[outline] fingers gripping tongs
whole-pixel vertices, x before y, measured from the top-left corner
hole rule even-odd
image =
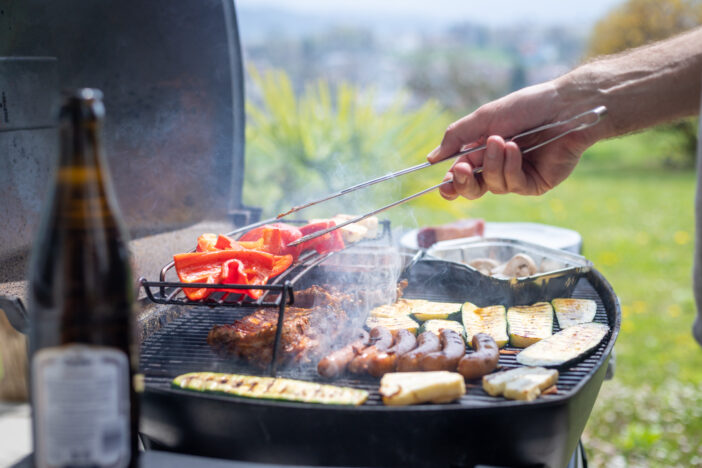
[[[607,112],[606,106],[599,106],[568,119],[551,123],[523,132],[508,139],[510,142],[540,132],[562,126],[568,126],[565,130],[533,146],[521,150],[522,154],[530,152],[544,146],[569,134],[589,128],[599,123]],[[347,194],[372,185],[432,166],[432,163],[427,162],[404,169],[373,179],[355,185],[321,198],[293,208],[286,212],[278,215],[278,219],[306,208]],[[304,236],[287,245],[293,246],[326,234],[347,225],[355,223],[399,205],[449,184],[452,180],[445,181],[414,194],[367,213],[348,220],[326,229]],[[485,149],[487,145],[483,144],[451,155],[439,162],[450,160]],[[483,167],[478,167],[473,170],[474,175],[483,172]]]

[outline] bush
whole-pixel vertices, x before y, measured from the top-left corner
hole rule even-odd
[[[375,104],[378,100],[373,92],[364,92],[344,82],[334,89],[324,79],[308,85],[300,96],[296,96],[289,78],[284,72],[275,70],[262,73],[251,67],[249,71],[253,86],[251,98],[247,100],[246,165],[244,196],[247,204],[262,207],[267,215],[274,215],[291,207],[385,173],[423,162],[426,154],[438,144],[451,118],[433,101],[428,101],[419,108],[409,109],[402,91],[391,97],[389,105],[379,109]],[[401,180],[380,184],[374,188],[304,212],[304,217],[328,216],[341,212],[357,212],[379,206],[425,187],[417,183],[417,177],[407,176]],[[418,179],[436,182],[437,169],[430,174],[422,172]],[[403,188],[404,180],[414,180]]]

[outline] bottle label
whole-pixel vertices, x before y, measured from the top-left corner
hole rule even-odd
[[[126,466],[130,459],[130,439],[129,364],[127,355],[118,349],[87,345],[68,345],[41,349],[34,356],[32,362],[32,382],[35,428],[35,459],[38,466],[87,466],[94,465],[116,467]]]

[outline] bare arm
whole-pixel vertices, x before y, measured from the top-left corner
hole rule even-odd
[[[503,193],[513,192],[528,195],[542,194],[562,181],[572,172],[583,151],[598,140],[624,134],[660,123],[699,113],[702,84],[702,28],[698,28],[673,38],[585,64],[554,80],[520,90],[483,106],[449,126],[440,145],[428,156],[429,162],[437,162],[471,144],[487,142],[487,149],[458,159],[449,172],[455,182],[441,191],[444,197],[451,200],[457,197],[478,198],[486,192]],[[576,133],[523,156],[515,143],[505,142],[503,138],[543,124],[567,118],[599,105],[608,106],[608,118],[596,127]],[[482,175],[474,178],[472,169],[479,166],[485,167]]]

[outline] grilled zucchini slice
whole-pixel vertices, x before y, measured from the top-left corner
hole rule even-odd
[[[173,387],[194,391],[218,393],[249,398],[279,400],[297,402],[342,405],[361,405],[368,399],[368,392],[364,390],[290,379],[206,372],[195,372],[177,376],[172,383]]]
[[[460,398],[466,391],[464,380],[460,373],[444,371],[433,371],[431,372],[409,372],[387,373],[382,377],[379,390],[385,405],[398,406],[428,402],[437,403],[446,403]]]
[[[563,329],[582,323],[588,323],[593,321],[596,313],[597,306],[595,301],[587,299],[557,298],[551,301],[560,328]]]
[[[433,320],[428,320],[423,323],[419,330],[419,333],[422,333],[426,331],[430,331],[438,335],[439,335],[441,329],[445,329],[445,328],[453,330],[460,334],[465,340],[465,330],[462,324],[459,322],[453,320],[431,319]]]
[[[552,335],[553,323],[553,310],[550,304],[546,302],[540,302],[529,306],[514,306],[509,308],[507,312],[507,317],[508,331],[511,345],[520,348],[525,348],[539,341]]]
[[[571,326],[533,345],[519,353],[516,359],[522,365],[552,367],[561,366],[584,356],[597,347],[609,331],[609,327],[603,324],[595,323],[587,323]]]
[[[411,312],[411,303],[405,299],[401,299],[396,302],[392,304],[382,305],[375,308],[370,311],[369,314],[370,317],[384,317],[389,318],[403,316],[408,316]]]
[[[419,327],[418,323],[412,319],[407,315],[399,315],[394,317],[371,316],[366,319],[365,325],[370,329],[377,326],[382,326],[391,330],[397,330],[404,329],[409,331],[414,334],[416,334]]]
[[[410,302],[411,316],[414,319],[421,322],[434,319],[441,319],[445,320],[460,312],[461,308],[461,304],[459,303],[435,302],[423,300],[408,300],[406,301]]]
[[[506,311],[504,306],[498,305],[480,308],[469,302],[463,304],[461,313],[462,317],[462,322],[465,329],[467,343],[472,347],[472,339],[475,334],[482,333],[490,335],[496,342],[499,348],[503,347],[509,342],[509,338],[507,334],[507,324]]]

